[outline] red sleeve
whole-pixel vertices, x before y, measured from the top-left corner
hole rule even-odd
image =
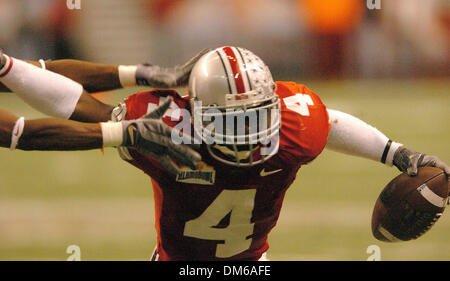
[[[325,106],[318,95],[317,95],[305,86],[290,82],[277,82],[277,92],[281,101],[282,126],[280,132],[280,150],[290,153],[290,157],[303,164],[310,162],[322,152],[326,144],[328,134],[330,127],[328,113]]]

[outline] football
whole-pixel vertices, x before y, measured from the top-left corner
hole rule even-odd
[[[372,219],[372,232],[375,238],[381,241],[392,242],[406,241],[419,238],[431,228],[442,215],[448,201],[449,190],[447,178],[444,172],[440,169],[432,167],[419,167],[417,176],[411,177],[404,173],[400,174],[387,184],[378,197],[373,210]]]

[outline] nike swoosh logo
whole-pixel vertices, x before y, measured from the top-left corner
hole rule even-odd
[[[265,167],[262,171],[261,169],[260,176],[263,177],[268,176],[279,172],[283,170],[281,169],[275,170],[267,172],[265,171]]]
[[[135,130],[134,126],[129,126],[128,129],[129,137],[130,135],[131,146],[134,146],[134,128]]]

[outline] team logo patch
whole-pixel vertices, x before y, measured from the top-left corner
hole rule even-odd
[[[215,184],[215,171],[213,167],[207,165],[203,162],[200,162],[197,170],[190,169],[189,167],[182,167],[177,175],[176,180],[178,182],[186,183],[190,184],[211,185]]]

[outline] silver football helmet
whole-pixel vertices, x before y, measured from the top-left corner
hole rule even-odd
[[[281,114],[279,97],[275,92],[276,87],[269,69],[261,59],[249,50],[239,47],[225,46],[213,50],[201,57],[192,70],[189,82],[189,93],[195,133],[207,146],[208,151],[213,158],[227,164],[235,166],[252,166],[264,162],[278,152],[279,138],[278,134],[281,124]]]

